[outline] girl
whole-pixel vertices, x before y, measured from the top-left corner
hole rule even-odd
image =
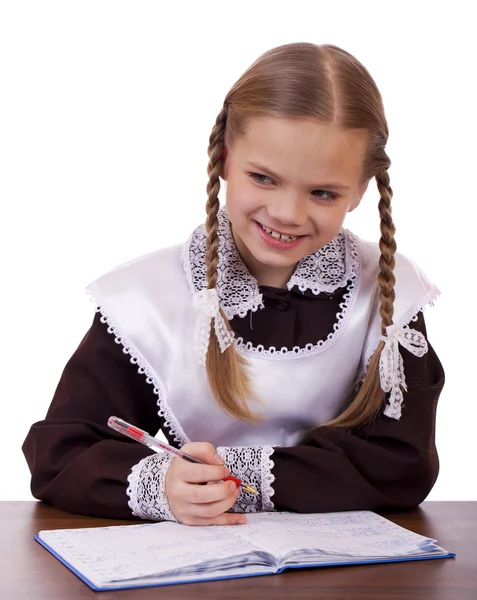
[[[274,48],[259,58],[229,91],[209,139],[207,221],[182,245],[160,250],[106,274],[89,287],[98,309],[93,325],[66,366],[45,420],[33,425],[23,447],[32,475],[33,496],[73,512],[109,517],[177,520],[192,525],[245,523],[245,512],[280,510],[306,512],[413,507],[425,499],[437,478],[438,462],[434,439],[436,404],[444,382],[443,368],[428,341],[422,311],[439,293],[414,264],[396,252],[388,170],[390,161],[385,151],[388,129],[379,92],[368,71],[350,54],[332,45],[294,44]],[[357,208],[371,178],[378,184],[381,237],[378,245],[361,240],[342,226],[346,213]],[[106,420],[114,414],[154,434],[162,430],[170,442],[207,463],[202,466],[155,452],[108,429]],[[259,490],[254,496],[224,479],[229,471]],[[226,207],[219,208],[220,179],[227,182]]]

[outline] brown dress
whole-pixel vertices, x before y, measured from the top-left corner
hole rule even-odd
[[[97,313],[91,328],[66,366],[45,419],[32,426],[22,447],[32,474],[31,485],[33,496],[63,509],[83,514],[116,518],[132,518],[126,491],[131,468],[153,451],[113,431],[106,424],[109,416],[118,415],[154,435],[162,428],[167,437],[168,431],[159,415],[153,390],[109,332]],[[427,352],[421,359],[401,348],[408,387],[400,420],[391,419],[380,413],[373,422],[352,430],[333,427],[321,427],[308,434],[295,447],[277,447],[273,455],[273,501],[276,509],[309,512],[368,509],[403,508],[414,506],[423,501],[433,486],[438,475],[438,458],[435,446],[435,416],[437,401],[444,383],[443,367],[429,343]],[[231,321],[233,330],[246,341],[266,346],[287,347],[301,346],[325,338],[332,329],[346,288],[341,288],[332,294],[304,292],[261,286],[265,309]],[[424,319],[421,312],[409,325],[426,335]]]

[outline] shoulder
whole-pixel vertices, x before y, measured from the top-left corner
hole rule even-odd
[[[401,313],[400,319],[411,318],[439,295],[439,289],[427,276],[415,261],[401,252],[396,252],[395,259],[394,275],[396,280],[395,285],[396,305]],[[380,251],[378,243],[356,238],[360,256],[363,279],[373,279],[377,287],[377,277],[379,273],[379,265]]]
[[[367,270],[374,270],[377,274],[379,270],[379,260],[381,253],[377,242],[373,242],[354,236],[359,252],[363,267]],[[411,275],[414,273],[418,273],[422,274],[422,271],[415,261],[406,255],[398,251],[395,254],[395,262],[396,260],[395,270],[402,274]]]
[[[427,306],[432,305],[440,293],[439,289],[426,275],[416,262],[398,251],[395,255],[395,264],[394,273],[396,280],[394,288],[395,293],[393,321],[399,328],[411,323]],[[364,346],[363,361],[362,365],[366,365],[370,357],[381,338],[381,322],[378,279],[380,251],[378,244],[358,238],[358,245],[361,264],[361,285],[366,290],[373,290],[367,334]]]
[[[140,289],[144,291],[151,290],[170,289],[176,286],[187,285],[182,258],[184,244],[179,244],[151,252],[120,265],[99,277],[88,286],[89,290],[94,292],[99,290],[103,293],[114,294],[128,293],[134,289]]]

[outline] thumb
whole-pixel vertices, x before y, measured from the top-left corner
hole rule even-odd
[[[181,447],[181,451],[194,457],[208,464],[215,465],[223,465],[225,464],[223,459],[217,452],[214,446],[207,442],[190,442]]]

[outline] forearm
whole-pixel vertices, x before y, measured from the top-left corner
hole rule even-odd
[[[377,510],[389,508],[407,508],[417,505],[424,500],[434,485],[438,472],[438,459],[435,449],[423,450],[398,442],[362,440],[344,432],[334,432],[335,444],[331,440],[332,436],[328,431],[328,439],[321,447],[301,445],[293,448],[277,448],[274,454],[274,503],[276,509],[303,512],[323,512],[341,510]]]
[[[89,515],[122,518],[132,518],[132,511],[128,504],[128,478],[134,465],[153,453],[150,449],[117,433],[106,425],[110,415],[117,415],[154,435],[163,427],[157,409],[157,400],[152,387],[115,341],[97,315],[91,328],[66,366],[45,419],[33,425],[24,442],[23,450],[31,472],[31,488],[34,496],[61,508]]]
[[[56,426],[43,421],[32,427],[23,448],[32,475],[31,490],[34,497],[69,511],[93,516],[117,518],[132,518],[132,511],[128,503],[129,499],[127,491],[129,485],[128,478],[134,465],[153,452],[149,449],[138,443],[101,438],[93,432],[80,432],[78,424],[61,424],[61,437]]]
[[[322,512],[342,510],[376,510],[388,508],[405,508],[417,505],[425,499],[435,482],[438,472],[438,459],[435,447],[419,448],[395,439],[364,439],[343,430],[325,428],[316,433],[312,443],[286,448],[276,447],[270,452],[262,447],[218,449],[232,472],[256,488],[258,492],[256,496],[243,491],[234,507],[237,512],[257,512],[271,510],[288,510],[300,512]],[[256,459],[252,469],[244,465],[243,456],[252,456]]]

